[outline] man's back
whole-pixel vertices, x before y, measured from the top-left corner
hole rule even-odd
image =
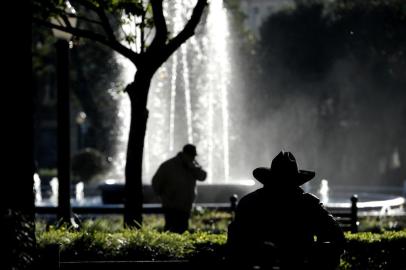
[[[282,151],[272,159],[271,167],[259,167],[253,170],[253,177],[265,186],[243,197],[237,206],[234,222],[229,225],[227,245],[229,249],[229,257],[232,263],[239,265],[263,265],[272,264],[279,260],[280,269],[334,269],[338,264],[345,240],[343,233],[335,220],[322,206],[316,197],[303,191],[300,186],[314,178],[316,172],[299,169],[295,158],[291,152]]]
[[[164,206],[167,207],[177,209],[182,209],[189,211],[196,195],[196,181],[190,171],[185,168],[178,153],[178,155],[162,163],[158,169],[152,180],[152,184],[154,189],[161,198]]]
[[[279,258],[287,256],[292,264],[296,260],[300,262],[305,260],[311,256],[312,248],[315,244],[315,237],[319,237],[319,240],[335,242],[342,242],[342,232],[332,217],[321,205],[318,199],[309,194],[303,193],[303,190],[298,187],[287,192],[276,190],[262,188],[242,198],[239,203],[237,208],[234,222],[229,226],[229,236],[228,243],[233,253],[234,258],[250,260],[257,260],[270,259],[272,255],[277,255]]]

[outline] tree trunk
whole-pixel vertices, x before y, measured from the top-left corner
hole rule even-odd
[[[69,67],[69,42],[61,39],[56,42],[57,56],[57,115],[58,119],[57,123],[58,157],[57,163],[59,184],[58,193],[58,219],[61,225],[65,223],[71,224],[71,219],[72,213],[70,201],[71,188],[70,167],[70,110]]]
[[[124,220],[125,226],[139,228],[142,224],[142,206],[143,202],[142,181],[142,166],[144,141],[148,116],[147,103],[147,98],[152,77],[151,73],[138,70],[135,76],[134,82],[128,85],[126,89],[130,99],[131,105],[131,118],[128,145],[127,148],[127,155],[125,171],[125,203]]]

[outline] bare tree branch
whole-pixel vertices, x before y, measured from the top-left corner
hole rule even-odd
[[[91,1],[81,0],[71,0],[72,3],[76,3],[83,6],[84,7],[89,10],[93,10],[91,11],[97,12],[98,7],[93,3]]]
[[[162,4],[163,0],[151,0],[150,2],[152,7],[153,15],[154,22],[156,31],[155,36],[150,46],[151,51],[156,49],[154,48],[162,48],[165,44],[167,40],[168,32],[166,23],[163,12],[163,8]]]
[[[164,61],[183,44],[186,40],[194,35],[194,32],[200,20],[204,10],[207,5],[207,0],[198,0],[193,10],[192,16],[185,26],[183,30],[175,37],[168,42],[167,46],[165,46],[165,51],[163,55],[164,59]]]
[[[89,1],[81,0],[72,0],[72,2],[75,2],[90,10],[95,12],[98,16],[100,20],[103,29],[107,35],[108,39],[112,41],[117,39],[114,34],[114,32],[112,28],[108,18],[104,10],[105,7],[102,2],[99,2],[99,6],[97,6],[93,3]]]
[[[102,26],[102,22],[95,20],[90,19],[85,17],[76,15],[76,17],[78,20],[85,21],[89,23],[96,24]]]
[[[76,36],[93,40],[105,45],[111,48],[124,56],[134,63],[137,67],[140,61],[139,58],[140,58],[138,54],[120,43],[116,40],[110,40],[104,36],[100,34],[87,30],[77,28],[60,26],[37,18],[32,18],[33,22],[46,27],[53,28],[70,33]]]
[[[115,36],[112,28],[108,18],[102,6],[101,6],[97,9],[97,13],[99,17],[101,20],[103,28],[110,40],[117,40]]]
[[[141,26],[140,24],[141,29],[140,37],[141,44],[140,53],[144,52],[145,50],[145,27],[146,11],[144,10],[141,17]]]
[[[64,14],[60,16],[62,19],[64,23],[67,27],[68,28],[72,28],[72,26],[68,18],[70,15],[68,14]]]

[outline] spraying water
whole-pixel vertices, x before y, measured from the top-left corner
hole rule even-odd
[[[83,205],[85,201],[84,187],[84,183],[82,182],[80,182],[75,185],[75,197],[76,201],[79,205]]]
[[[57,177],[53,177],[50,182],[51,190],[51,195],[49,200],[52,205],[58,205],[58,198],[59,182]]]
[[[187,143],[192,143],[197,146],[199,163],[207,170],[208,174],[207,182],[211,183],[214,181],[227,182],[229,178],[229,130],[228,91],[230,87],[230,63],[227,40],[230,34],[226,11],[221,0],[217,0],[210,3],[207,19],[202,24],[194,36],[181,46],[156,73],[151,84],[148,102],[148,108],[150,112],[144,146],[143,181],[149,183],[152,176],[161,162],[174,155]],[[175,35],[182,29],[190,15],[196,0],[175,0],[173,4],[164,6],[169,32]],[[123,175],[129,128],[130,104],[127,95],[122,95],[120,99],[120,112],[119,117],[122,123],[121,128],[123,136],[119,138],[120,143],[117,147],[117,151],[115,171],[117,175],[122,172],[117,179],[124,179]],[[117,56],[118,61],[123,65],[122,81],[126,84],[132,82],[135,72],[135,68],[132,63],[122,57]]]
[[[322,179],[324,180],[321,180],[319,191],[320,196],[320,200],[323,204],[327,204],[329,201],[329,190],[328,181],[326,179]]]
[[[38,173],[34,173],[33,178],[34,178],[34,182],[35,200],[35,204],[41,204],[42,202],[41,182],[41,181]]]

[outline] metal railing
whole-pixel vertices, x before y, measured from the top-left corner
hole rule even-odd
[[[71,208],[73,213],[78,214],[110,215],[115,214],[119,215],[124,213],[124,204],[100,204],[102,205],[82,206],[72,206]],[[232,211],[235,207],[235,201],[230,203],[203,203],[195,204],[196,207],[201,207],[205,209],[217,210],[222,211]],[[163,212],[162,205],[159,203],[152,203],[148,204],[143,204],[143,214],[162,214]],[[57,214],[58,208],[57,206],[36,206],[35,209],[37,214]]]
[[[357,232],[359,224],[358,219],[358,206],[357,208],[358,198],[356,194],[351,197],[351,208],[327,208],[340,224],[341,227],[346,231]],[[99,205],[85,206],[87,205],[79,206],[72,206],[72,213],[79,215],[120,215],[124,214],[124,204],[101,204]],[[196,203],[195,206],[196,207],[212,210],[222,211],[234,213],[239,198],[235,195],[230,197],[230,203]],[[151,203],[147,204],[143,204],[143,214],[163,214],[162,204],[158,203]],[[36,206],[35,209],[37,214],[42,215],[56,215],[58,211],[58,206]]]

